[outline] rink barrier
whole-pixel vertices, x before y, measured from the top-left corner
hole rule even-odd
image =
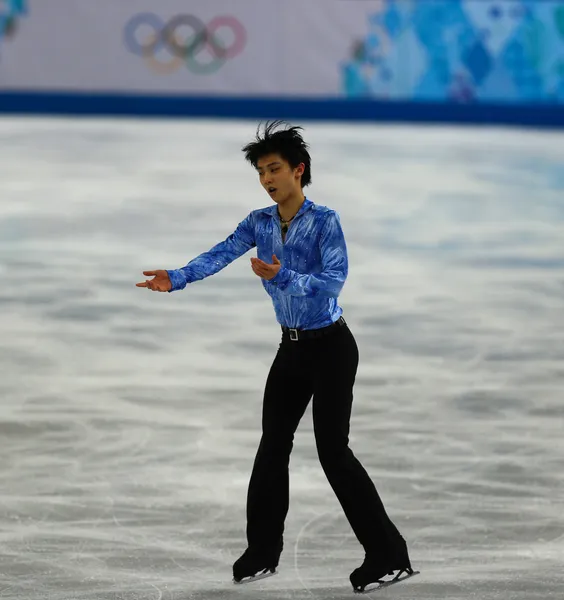
[[[275,118],[312,120],[447,124],[498,125],[564,128],[564,105],[491,104],[477,103],[468,105],[442,102],[387,101],[383,102],[371,99],[335,99],[239,97],[168,96],[88,93],[0,92],[0,113],[22,115],[96,116],[198,118],[264,119]]]

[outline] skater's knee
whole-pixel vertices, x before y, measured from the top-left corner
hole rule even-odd
[[[338,462],[346,458],[348,452],[350,452],[348,446],[348,440],[344,439],[327,438],[322,436],[316,436],[316,445],[319,459],[322,464],[326,464]]]
[[[263,434],[259,448],[259,453],[265,456],[272,457],[288,458],[290,456],[293,446],[293,439],[277,435],[267,435]]]

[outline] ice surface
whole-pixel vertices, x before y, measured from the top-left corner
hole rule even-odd
[[[298,431],[291,466],[291,505],[279,575],[251,585],[232,586],[231,565],[245,547],[245,495],[259,437],[262,388],[280,336],[270,301],[250,267],[249,253],[215,276],[176,294],[154,294],[135,287],[143,269],[178,267],[230,234],[251,209],[271,204],[239,149],[255,134],[254,122],[26,119],[0,119],[0,274],[0,372],[0,598],[20,600],[340,599],[354,596],[347,577],[364,556],[318,464],[308,409]],[[371,474],[393,519],[407,538],[418,578],[371,595],[384,598],[518,600],[562,598],[564,541],[564,360],[564,134],[546,132],[305,123],[314,158],[311,199],[339,210],[350,250],[350,275],[340,300],[362,352],[351,427],[351,447]]]

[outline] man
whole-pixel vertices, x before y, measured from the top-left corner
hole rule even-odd
[[[233,565],[234,582],[241,582],[261,571],[264,577],[275,572],[283,546],[284,523],[289,507],[289,460],[295,432],[312,396],[314,433],[320,462],[354,532],[366,552],[364,564],[349,576],[355,591],[362,591],[366,585],[396,571],[412,573],[406,543],[388,516],[373,483],[348,446],[348,437],[354,384],[359,358],[355,339],[343,318],[338,298],[348,273],[347,247],[338,215],[334,210],[315,204],[304,196],[303,188],[311,183],[311,158],[299,127],[278,128],[282,123],[277,121],[266,125],[263,136],[258,132],[255,140],[244,147],[245,158],[257,169],[261,184],[274,202],[272,206],[252,211],[227,238],[179,269],[143,272],[152,279],[136,284],[154,291],[173,292],[216,273],[255,246],[258,256],[250,259],[251,267],[272,299],[276,317],[282,329],[281,342],[267,378],[263,400],[262,435],[250,479],[247,501],[247,549]]]

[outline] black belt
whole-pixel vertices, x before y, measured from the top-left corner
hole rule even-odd
[[[296,341],[319,338],[334,332],[338,328],[347,325],[342,315],[337,321],[328,326],[322,328],[309,330],[303,330],[281,326],[284,335],[288,333],[291,341]]]

